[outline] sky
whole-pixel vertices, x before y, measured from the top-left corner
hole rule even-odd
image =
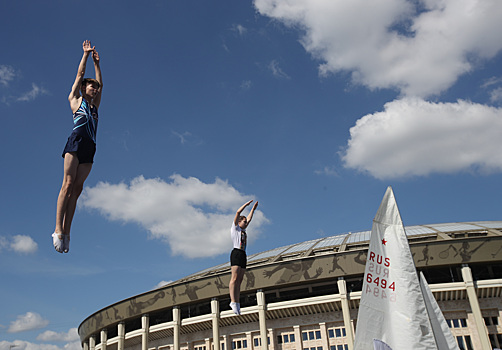
[[[0,350],[78,350],[80,345],[76,329],[86,317],[108,305],[227,261],[231,248],[230,227],[237,208],[250,199],[260,202],[249,229],[248,255],[316,238],[371,229],[372,220],[388,185],[393,187],[404,225],[499,220],[502,172],[502,3],[498,0],[377,0],[373,1],[295,0],[156,0],[136,1],[24,0],[0,2],[0,120],[1,174],[0,197]],[[79,202],[72,227],[70,253],[58,254],[52,246],[56,205],[63,174],[62,150],[73,125],[67,98],[81,58],[83,40],[90,40],[100,55],[103,85],[95,161]],[[94,77],[93,64],[88,61],[86,76]]]

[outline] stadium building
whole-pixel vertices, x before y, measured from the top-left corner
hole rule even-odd
[[[220,350],[263,350],[267,344],[267,350],[352,350],[367,253],[371,231],[336,235],[286,246],[248,256],[248,267],[241,289],[242,316],[235,316],[229,307],[228,285],[230,278],[230,267],[227,263],[204,270],[154,290],[118,302],[93,313],[79,325],[79,334],[84,350],[215,350],[214,344],[216,339]],[[502,221],[487,221],[408,226],[406,231],[417,270],[423,272],[455,338],[461,349],[482,350],[482,338],[488,338],[492,348],[502,348]]]

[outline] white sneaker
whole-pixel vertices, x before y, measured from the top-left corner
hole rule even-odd
[[[60,253],[63,253],[63,243],[64,235],[62,234],[57,234],[55,231],[52,235],[53,241],[53,245],[56,251]]]
[[[238,304],[234,302],[231,302],[229,305],[233,311],[236,315],[240,315],[240,311],[238,307]]]

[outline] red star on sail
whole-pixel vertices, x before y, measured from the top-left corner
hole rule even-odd
[[[386,245],[387,241],[384,239],[382,239],[382,244],[385,245]]]

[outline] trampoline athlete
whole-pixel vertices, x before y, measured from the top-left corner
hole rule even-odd
[[[241,214],[244,209],[254,201],[250,200],[239,208],[236,213],[231,229],[231,236],[233,243],[233,249],[230,256],[231,274],[231,279],[229,284],[229,288],[231,301],[230,306],[235,314],[240,315],[240,287],[246,270],[247,258],[245,250],[246,250],[247,236],[245,230],[251,221],[255,210],[259,202],[255,202],[248,216],[242,216]]]
[[[68,253],[70,241],[70,230],[78,199],[83,189],[83,185],[91,170],[96,149],[96,136],[98,121],[98,110],[101,100],[101,94],[103,85],[100,64],[100,59],[97,51],[87,39],[83,44],[83,55],[78,68],[77,75],[68,98],[73,115],[74,127],[63,151],[64,165],[64,173],[62,186],[58,197],[55,229],[52,235],[55,250],[60,253]],[[88,57],[92,55],[95,71],[95,79],[84,78]]]

